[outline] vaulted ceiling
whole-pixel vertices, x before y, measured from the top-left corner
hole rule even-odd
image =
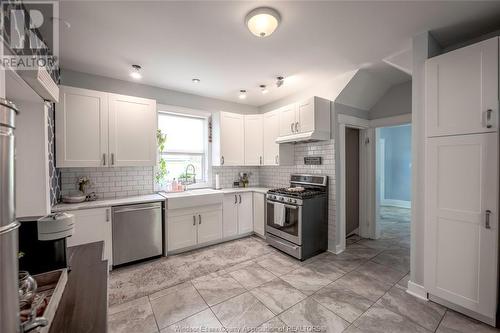
[[[432,30],[443,43],[453,43],[458,34],[467,33],[472,28],[493,28],[500,23],[500,2],[460,1],[364,1],[258,1],[202,2],[188,1],[61,1],[60,18],[72,24],[70,29],[61,23],[61,62],[63,68],[130,81],[129,73],[131,64],[139,64],[143,67],[141,83],[149,85],[258,106],[265,104],[300,91],[334,76],[357,68],[368,67],[411,46],[411,37],[420,32]],[[259,6],[272,6],[281,13],[282,21],[276,32],[268,38],[260,39],[249,33],[244,24],[244,17],[252,9]],[[284,87],[276,88],[274,84],[277,74],[287,77]],[[237,98],[239,89],[248,90],[248,98],[242,101]],[[261,84],[269,85],[269,94],[263,95],[257,87]],[[200,84],[193,84],[191,78],[201,78]]]

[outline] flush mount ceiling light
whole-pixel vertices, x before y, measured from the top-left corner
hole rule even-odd
[[[252,34],[259,37],[267,37],[273,33],[279,25],[281,18],[279,13],[275,9],[267,7],[260,7],[255,9],[248,13],[245,19],[245,23]]]
[[[247,95],[246,94],[246,90],[240,90],[239,99],[246,99]]]
[[[268,93],[268,89],[267,89],[266,85],[259,85],[260,89],[261,89],[261,93],[263,94],[267,94]]]
[[[137,80],[142,78],[142,76],[140,72],[141,68],[141,66],[137,65],[133,64],[135,65],[132,65],[132,70],[130,74],[130,75],[132,78]]]
[[[202,81],[198,78],[193,78],[192,81],[194,83],[199,83]]]
[[[280,76],[276,77],[276,85],[278,88],[282,86],[284,83],[284,78],[283,76]]]

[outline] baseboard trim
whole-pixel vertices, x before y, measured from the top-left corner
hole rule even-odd
[[[406,291],[409,294],[413,296],[423,300],[428,301],[428,295],[424,287],[411,281],[408,281],[408,287]]]
[[[380,205],[383,206],[389,206],[403,208],[411,208],[411,201],[398,200],[394,199],[382,199]]]

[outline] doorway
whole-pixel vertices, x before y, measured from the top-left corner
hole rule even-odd
[[[360,157],[359,140],[360,136],[359,129],[355,128],[346,128],[345,133],[345,138],[346,160],[345,162],[346,180],[346,237],[348,238],[354,235],[359,235],[359,218],[360,204],[359,200],[360,174],[359,166]]]
[[[404,247],[410,247],[411,195],[411,124],[394,126],[376,128],[376,239],[387,240]]]

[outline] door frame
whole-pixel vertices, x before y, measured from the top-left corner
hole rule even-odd
[[[360,129],[360,141],[359,145],[360,153],[360,173],[359,204],[360,208],[359,217],[360,221],[359,226],[359,233],[361,237],[367,238],[376,239],[380,232],[377,227],[376,221],[377,213],[376,162],[376,128],[411,124],[411,114],[406,114],[389,117],[370,120],[365,119],[343,114],[337,114],[338,134],[338,140],[339,162],[337,196],[339,200],[336,227],[337,234],[336,238],[335,253],[338,254],[344,251],[346,247],[346,201],[345,197],[346,191],[346,177],[345,164],[346,152],[345,131],[346,127]]]
[[[346,247],[346,201],[345,197],[346,193],[346,143],[345,138],[346,128],[354,128],[360,130],[359,158],[360,168],[360,186],[359,191],[360,223],[359,227],[360,233],[364,233],[361,220],[366,218],[366,195],[361,195],[368,192],[366,190],[367,179],[365,178],[368,174],[368,166],[366,162],[367,151],[365,150],[371,145],[365,144],[367,137],[369,141],[369,130],[370,120],[342,114],[338,114],[337,118],[338,124],[339,146],[338,144],[339,154],[339,174],[340,192],[338,196],[339,200],[339,218],[336,224],[336,229],[338,233],[335,249],[335,253],[340,253],[344,251]]]

